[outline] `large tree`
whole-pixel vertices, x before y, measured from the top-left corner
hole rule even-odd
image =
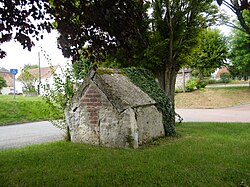
[[[82,56],[101,59],[109,55],[113,56],[118,52],[124,56],[123,63],[131,63],[136,58],[141,59],[143,55],[148,59],[149,53],[156,61],[152,61],[152,66],[157,68],[158,76],[162,87],[173,102],[176,73],[185,62],[186,55],[196,43],[197,35],[201,27],[206,27],[208,23],[214,20],[214,5],[211,5],[212,0],[178,0],[174,1],[166,0],[157,0],[149,1],[153,6],[153,17],[150,29],[150,44],[148,43],[147,26],[147,17],[143,0],[98,0],[93,1],[85,0],[81,1],[77,0],[66,0],[62,1],[50,0],[50,7],[47,1],[35,0],[31,1],[19,0],[5,0],[1,9],[4,13],[1,18],[3,18],[2,31],[6,31],[8,35],[4,36],[2,42],[9,40],[11,36],[22,43],[26,47],[31,48],[32,42],[29,36],[39,34],[39,29],[50,29],[50,23],[46,20],[40,24],[34,25],[31,20],[30,16],[37,20],[43,20],[47,12],[54,16],[54,26],[60,32],[59,45],[65,57],[73,57],[73,62]],[[145,54],[143,53],[147,49]]]
[[[38,68],[38,66],[37,65],[33,65],[28,64],[24,65],[24,66],[20,75],[18,78],[18,79],[23,85],[24,91],[30,92],[34,92],[35,90],[35,84],[37,80],[37,77],[33,74],[32,74],[30,70]]]
[[[50,20],[51,22],[51,17],[48,13],[50,9],[49,4],[47,0],[29,0],[31,1],[23,0],[4,0],[0,2],[0,45],[5,42],[7,42],[13,39],[21,43],[22,47],[30,50],[34,44],[34,40],[31,38],[35,38],[38,40],[43,38],[43,31],[46,30],[50,33],[51,27]],[[0,58],[6,57],[6,52],[0,49]]]
[[[181,67],[187,62],[187,58],[198,41],[198,35],[202,28],[209,26],[216,21],[216,14],[218,9],[215,5],[211,5],[212,1],[208,0],[177,0],[173,1],[167,0],[154,0],[152,3],[153,11],[151,29],[151,46],[146,51],[145,55],[147,62],[151,61],[149,66],[154,69],[157,74],[161,86],[166,92],[174,104],[174,97],[176,76]]]
[[[232,35],[230,37],[230,57],[229,55],[232,64],[231,65],[229,69],[232,75],[235,76],[240,77],[244,77],[246,78],[250,76],[250,35],[237,29],[233,29],[232,31]],[[250,22],[250,12],[247,12],[249,13],[245,16],[247,17],[249,22]]]
[[[213,29],[207,28],[209,29],[204,29],[199,35],[197,44],[190,56],[190,60],[189,65],[192,69],[197,71],[200,79],[204,79],[204,76],[208,76],[217,68],[221,67],[221,66],[226,64],[226,62],[228,54],[228,42],[226,37],[222,35],[218,29]]]

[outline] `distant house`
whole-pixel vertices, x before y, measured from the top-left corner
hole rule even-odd
[[[7,85],[8,86],[1,89],[1,93],[4,95],[13,94],[14,92],[14,82],[13,75],[9,72],[10,71],[4,68],[0,68],[0,74],[5,80]],[[17,80],[16,82],[16,93],[22,93],[22,91],[20,83]]]
[[[49,88],[53,87],[53,77],[54,73],[57,74],[62,74],[62,70],[60,66],[58,65],[54,66],[48,67],[41,67],[40,70],[40,77],[41,85],[46,85],[48,89]],[[34,68],[36,69],[30,69],[28,72],[36,78],[35,85],[34,85],[36,90],[38,90],[39,80],[39,68]],[[42,86],[40,86],[40,93],[43,94],[44,90]]]

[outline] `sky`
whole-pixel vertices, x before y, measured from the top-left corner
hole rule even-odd
[[[64,66],[68,63],[70,63],[70,59],[64,58],[60,49],[57,48],[57,38],[58,34],[57,31],[53,30],[50,34],[46,33],[44,35],[44,39],[39,41],[35,43],[35,47],[33,47],[30,53],[27,49],[23,49],[23,47],[17,42],[12,41],[4,43],[0,46],[3,50],[7,52],[7,56],[5,58],[1,59],[0,60],[0,67],[3,67],[9,70],[12,69],[18,69],[18,74],[20,74],[21,70],[25,64],[38,65],[38,52],[41,51],[41,47],[48,55],[51,59],[50,63],[45,57],[44,57],[42,53],[40,53],[40,61],[41,67],[47,67],[51,65],[49,64],[55,65],[59,65]],[[226,26],[219,26],[221,27],[217,27],[222,31],[223,34],[228,35],[230,32],[230,28]],[[222,6],[221,8],[225,9],[226,12],[232,15],[231,11],[227,9],[228,8]]]
[[[57,38],[58,34],[55,30],[50,33],[45,33],[44,35],[44,39],[37,42],[35,42],[35,47],[32,47],[31,52],[26,49],[23,49],[23,48],[20,43],[13,41],[8,42],[4,43],[1,45],[1,49],[7,52],[7,56],[5,58],[1,59],[0,60],[0,67],[3,67],[9,70],[12,69],[18,69],[18,75],[21,71],[21,70],[25,64],[38,65],[39,62],[38,53],[40,50],[40,63],[41,67],[47,67],[51,65],[49,64],[55,65],[59,65],[64,66],[71,61],[69,60],[71,59],[64,58],[60,49],[58,49],[57,44]],[[48,61],[45,57],[41,51],[41,48],[50,57],[51,61]]]

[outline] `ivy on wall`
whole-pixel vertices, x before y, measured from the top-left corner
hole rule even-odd
[[[163,118],[163,123],[166,136],[170,136],[175,134],[175,126],[174,128],[175,122],[175,112],[170,100],[164,92],[157,83],[154,78],[153,74],[149,71],[145,69],[141,68],[125,68],[123,70],[130,80],[143,91],[148,94],[151,98],[155,100],[157,104],[156,105],[157,109],[162,112]]]

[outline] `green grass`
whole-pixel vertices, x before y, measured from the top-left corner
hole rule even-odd
[[[162,139],[147,146],[136,150],[130,149],[125,149],[105,148],[87,145],[75,144],[68,142],[58,142],[47,144],[37,145],[24,148],[0,151],[0,176],[1,182],[0,186],[193,186],[215,187],[218,186],[239,186],[242,181],[246,185],[250,185],[250,123],[185,123],[176,127],[179,137],[173,138]]]
[[[16,96],[16,98],[14,101],[13,96],[0,95],[0,125],[7,124],[16,123],[29,122],[34,121],[47,120],[54,116],[55,115],[51,108],[49,106],[41,97],[32,97]]]
[[[212,88],[208,88],[202,91],[198,90],[194,91],[195,92],[177,93],[175,96],[175,102],[176,108],[217,108],[228,107],[237,105],[248,104],[250,103],[250,87],[217,87]]]
[[[249,92],[250,88],[249,86],[229,86],[227,87],[211,87],[207,89],[221,90],[240,90],[238,91],[244,90],[248,90]]]

